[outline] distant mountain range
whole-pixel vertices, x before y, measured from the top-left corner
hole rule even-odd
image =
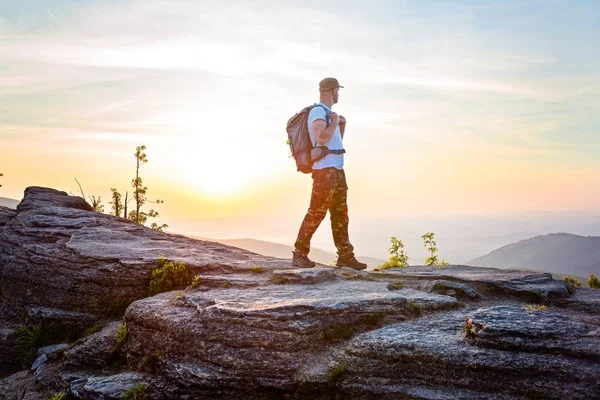
[[[198,239],[212,241],[240,248],[260,254],[280,258],[288,259],[292,257],[293,246],[248,238],[234,239],[218,239],[190,236],[190,237]],[[313,261],[327,265],[335,263],[337,257],[335,254],[316,248],[312,248],[310,252],[309,256]],[[369,268],[374,268],[386,262],[375,258],[357,256],[357,259],[367,264]]]
[[[485,255],[472,260],[467,264],[488,267],[513,267],[540,270],[554,273],[587,278],[590,273],[600,275],[600,236],[581,236],[565,233],[555,233],[534,237],[504,246]]]
[[[10,198],[0,197],[0,206],[8,207],[11,208],[16,209],[16,207],[20,201],[18,200],[12,199]]]

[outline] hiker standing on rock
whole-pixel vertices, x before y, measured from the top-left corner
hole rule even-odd
[[[344,170],[344,155],[343,140],[346,124],[345,118],[332,111],[332,106],[338,102],[340,88],[343,88],[335,78],[325,78],[319,83],[320,101],[311,108],[308,115],[307,124],[309,135],[314,147],[325,146],[325,156],[315,161],[312,167],[312,174],[313,184],[309,209],[301,225],[295,245],[292,262],[294,266],[308,268],[317,265],[307,257],[310,250],[310,241],[316,230],[329,211],[334,242],[337,249],[338,257],[336,267],[350,267],[356,269],[366,269],[367,265],[358,261],[354,256],[353,247],[349,240],[348,229],[349,222],[347,200],[347,192],[348,188]]]

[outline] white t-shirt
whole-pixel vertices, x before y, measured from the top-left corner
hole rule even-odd
[[[316,106],[310,111],[307,122],[309,134],[314,147],[316,140],[312,128],[312,124],[315,120],[322,119],[327,122],[325,107],[331,114],[331,109],[322,103],[317,103],[324,107]],[[320,160],[316,161],[313,165],[313,169],[322,169],[330,167],[334,167],[341,170],[344,165],[344,154],[329,154]],[[329,150],[340,150],[344,149],[339,123],[333,135],[325,145]]]

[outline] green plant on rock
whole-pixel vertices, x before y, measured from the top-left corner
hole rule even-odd
[[[65,398],[65,394],[63,393],[53,393],[49,399],[50,400],[64,400]]]
[[[124,322],[118,326],[117,331],[117,344],[123,344],[127,339],[129,333],[129,329],[127,326],[126,322]]]
[[[19,356],[22,366],[27,366],[33,362],[37,357],[36,350],[40,347],[44,346],[72,340],[77,337],[79,332],[64,326],[56,322],[49,322],[43,319],[42,321],[22,328],[16,331],[15,335],[17,342],[23,346],[23,349]]]
[[[228,281],[223,282],[220,286],[219,289],[219,290],[228,289],[232,286],[231,285]]]
[[[331,368],[328,374],[328,383],[332,383],[340,379],[347,370],[347,366],[346,364],[342,362],[335,365]]]
[[[524,306],[524,309],[529,311],[533,310],[546,311],[547,309],[547,307],[545,305],[541,304],[528,304]]]
[[[590,288],[599,289],[600,289],[600,281],[594,274],[590,274],[588,281],[587,279],[587,284]]]
[[[117,327],[116,338],[116,343],[108,352],[111,356],[119,352],[119,351],[127,339],[130,331],[125,321]]]
[[[157,268],[153,269],[151,273],[151,278],[149,286],[149,294],[152,295],[179,288],[184,288],[192,283],[192,275],[186,264],[182,262],[178,262],[168,261],[161,256],[157,262]]]
[[[466,319],[465,323],[464,332],[465,337],[469,337],[470,338],[475,336],[475,329],[471,319]]]
[[[418,316],[419,315],[422,313],[422,307],[417,303],[413,301],[410,301],[408,304],[410,308],[414,310]]]
[[[443,259],[439,262],[437,255],[438,248],[435,240],[433,232],[428,232],[421,236],[424,241],[424,245],[431,255],[425,259],[425,266],[446,266],[450,264]]]
[[[149,392],[147,386],[144,384],[136,384],[136,385],[126,390],[123,395],[122,400],[147,400],[149,397]]]
[[[577,287],[581,287],[582,284],[581,283],[579,280],[573,277],[568,276],[564,276],[562,279],[565,281],[572,283],[573,285]]]
[[[190,286],[192,289],[196,288],[201,284],[201,280],[200,275],[195,275],[192,281]]]
[[[382,270],[390,268],[399,267],[404,267],[409,266],[408,262],[409,258],[407,253],[405,253],[404,249],[404,245],[401,240],[400,240],[395,237],[391,237],[391,246],[389,250],[390,257],[387,262],[386,262],[377,269]]]
[[[262,266],[258,265],[250,268],[250,271],[253,273],[259,274],[264,272],[264,268]]]

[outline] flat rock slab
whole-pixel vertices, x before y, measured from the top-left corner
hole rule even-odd
[[[358,332],[377,328],[387,319],[400,320],[419,317],[414,305],[419,304],[419,309],[450,308],[461,306],[455,298],[415,291],[389,291],[385,282],[342,280],[309,285],[301,284],[272,285],[247,289],[231,289],[203,291],[188,290],[182,294],[171,292],[134,302],[127,311],[125,318],[130,329],[127,351],[128,357],[133,362],[147,354],[158,352],[161,364],[173,366],[187,364],[193,370],[202,371],[223,382],[214,371],[228,371],[229,379],[239,390],[258,379],[264,380],[264,386],[275,385],[279,388],[290,388],[297,383],[295,375],[303,366],[303,360],[311,359],[311,355],[329,349],[332,344],[345,341]],[[179,369],[171,366],[170,371],[179,374]],[[205,377],[195,383],[200,385],[209,378]]]
[[[532,301],[547,299],[563,299],[569,296],[567,282],[554,280],[550,273],[540,273],[518,270],[510,270],[464,266],[452,266],[440,267],[418,266],[387,269],[383,272],[374,272],[373,274],[396,276],[408,279],[433,280],[444,280],[464,283],[481,293],[493,298],[512,296],[522,299]]]
[[[474,346],[464,339],[465,320],[469,315],[469,310],[439,313],[416,320],[398,323],[356,336],[339,355],[338,362],[346,364],[346,372],[340,384],[348,393],[359,384],[366,393],[375,393],[384,385],[398,384],[413,387],[437,388],[448,393],[464,388],[500,398],[588,399],[600,396],[600,383],[598,379],[600,364],[587,359],[565,355],[510,351]]]
[[[482,309],[475,311],[469,319],[469,340],[479,346],[533,352],[561,354],[567,354],[600,362],[600,316],[596,325],[580,321],[580,315],[560,314],[549,310],[544,311],[515,306],[503,306]]]
[[[108,363],[110,356],[110,351],[117,343],[117,331],[121,321],[116,321],[108,324],[99,331],[90,335],[81,343],[73,347],[65,353],[66,357],[66,365],[69,367],[77,366],[90,367],[103,367]]]

